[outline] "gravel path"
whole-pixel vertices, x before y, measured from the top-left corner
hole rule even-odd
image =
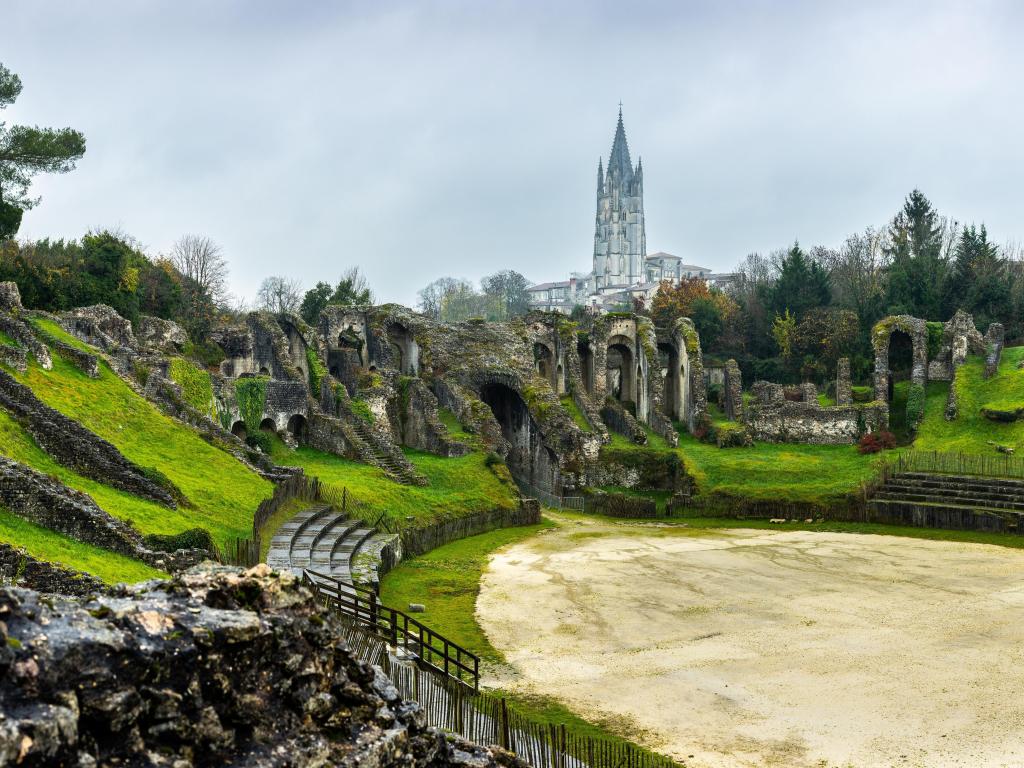
[[[746,530],[708,531],[575,520],[496,554],[484,576],[477,608],[481,625],[518,674],[515,684],[525,691],[552,695],[589,719],[608,722],[618,731],[695,766],[1021,766],[1024,756],[1024,551],[988,546],[869,535]]]

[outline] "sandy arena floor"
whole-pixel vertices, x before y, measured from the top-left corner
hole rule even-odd
[[[517,680],[501,683],[556,697],[580,714],[695,766],[1024,766],[1024,550],[868,535],[743,530],[690,531],[585,521],[547,532],[495,555],[483,580],[477,615],[493,644],[507,656]]]

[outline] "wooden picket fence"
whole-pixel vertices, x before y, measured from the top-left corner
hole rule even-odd
[[[886,457],[882,471],[886,477],[899,472],[921,472],[956,475],[974,475],[1005,478],[1024,479],[1024,458],[1002,453],[980,454],[968,454],[956,452],[924,451],[913,450],[900,453],[894,457]]]
[[[343,641],[362,661],[379,666],[393,683],[402,698],[418,702],[428,724],[480,744],[498,745],[514,753],[535,768],[678,768],[678,764],[670,758],[642,750],[626,742],[577,733],[564,723],[540,722],[516,710],[505,698],[473,689],[433,670],[395,657],[386,642],[353,622],[343,622]]]

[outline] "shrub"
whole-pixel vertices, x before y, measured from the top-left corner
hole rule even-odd
[[[196,361],[208,368],[217,366],[227,357],[221,347],[213,341],[208,340],[197,344],[190,341],[183,346],[183,355]]]
[[[723,389],[722,385],[716,383],[708,385],[706,393],[708,403],[709,402],[713,402],[722,405],[724,400],[723,395]]]
[[[269,434],[260,430],[247,434],[246,443],[253,448],[257,448],[265,454],[269,455],[272,450],[272,440]]]
[[[862,454],[872,454],[895,447],[896,443],[896,439],[894,434],[887,430],[879,430],[881,431],[867,433],[862,436],[858,444],[858,452]]]
[[[753,443],[752,438],[744,425],[735,423],[718,424],[715,428],[715,442],[718,448],[741,447],[750,447]]]
[[[349,403],[352,413],[368,423],[373,424],[375,420],[374,415],[367,402],[358,398],[352,398]]]
[[[216,551],[215,544],[211,535],[205,528],[197,527],[173,535],[161,534],[151,534],[144,537],[144,542],[149,549],[160,552],[174,552],[181,549],[202,549],[212,553]]]
[[[853,402],[858,403],[866,403],[871,402],[874,398],[874,391],[872,386],[853,386],[851,389]]]
[[[926,322],[927,332],[927,356],[928,360],[934,359],[938,354],[942,345],[944,326],[943,322],[929,321]]]
[[[504,465],[505,461],[500,455],[492,451],[485,456],[485,467],[492,468],[495,466]]]
[[[906,419],[908,428],[912,430],[916,429],[923,417],[925,404],[925,390],[923,385],[916,383],[912,383],[909,388],[908,393],[906,413]]]

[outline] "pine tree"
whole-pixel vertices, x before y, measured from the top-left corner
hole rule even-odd
[[[942,301],[948,266],[942,247],[944,224],[931,202],[916,188],[907,197],[901,210],[890,224],[886,252],[889,259],[887,301],[891,313],[906,313],[929,319],[938,318],[942,313]]]
[[[828,274],[822,266],[805,255],[797,242],[781,261],[779,277],[770,289],[769,306],[775,315],[784,316],[787,310],[797,319],[812,308],[829,305],[831,301],[831,293]]]

